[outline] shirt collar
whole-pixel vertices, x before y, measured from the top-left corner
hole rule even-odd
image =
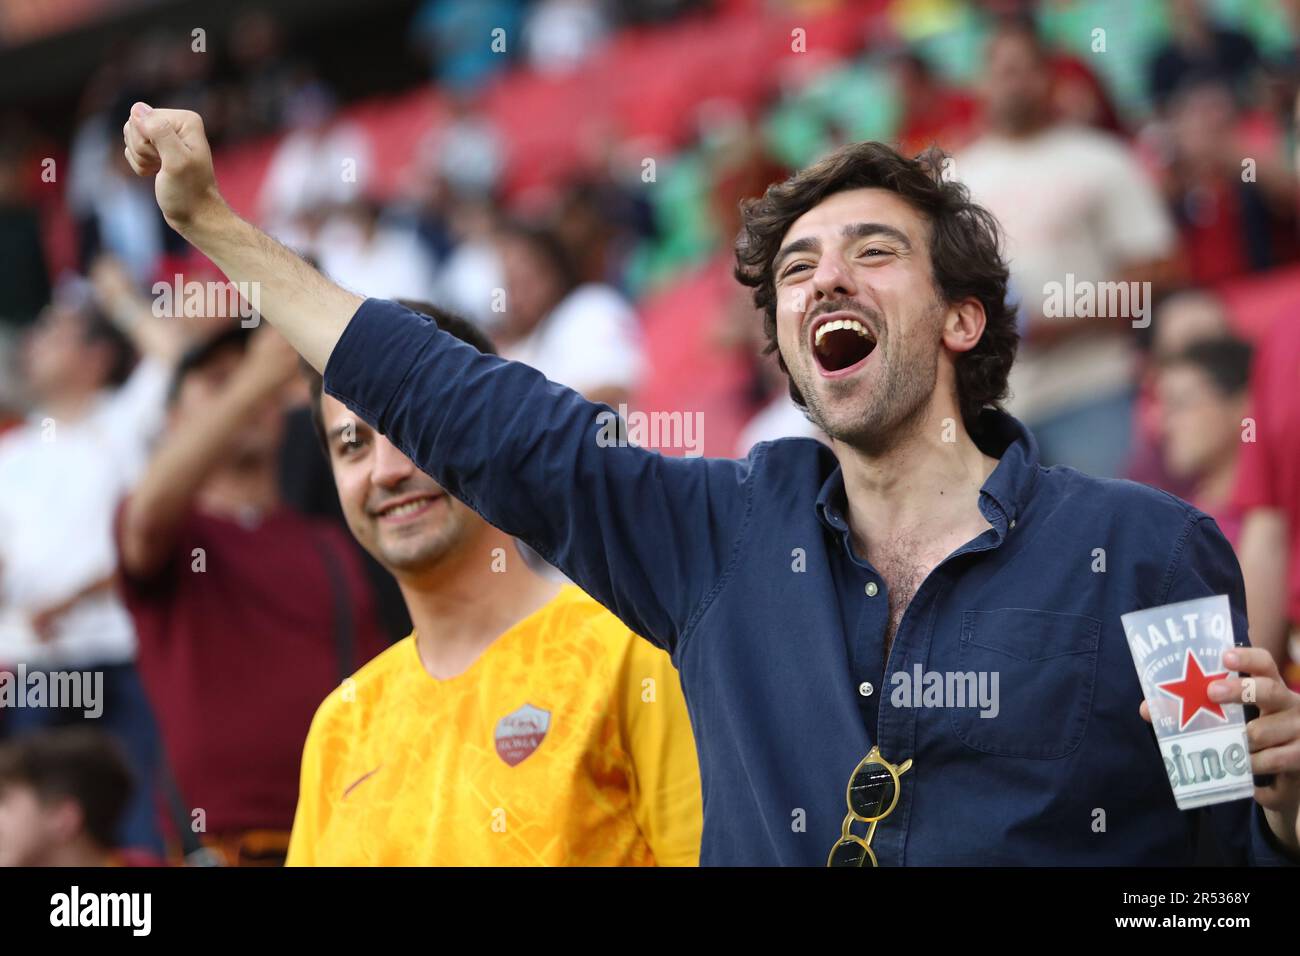
[[[1000,459],[999,463],[981,488],[979,507],[981,512],[998,531],[1000,538],[1025,510],[1037,478],[1039,459],[1037,443],[1029,429],[1012,416],[999,410],[985,409],[980,415],[976,445],[986,454]],[[841,533],[848,531],[846,515],[846,499],[841,467],[836,463],[821,487],[815,506],[819,518],[825,526]]]

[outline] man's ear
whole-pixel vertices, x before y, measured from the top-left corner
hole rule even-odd
[[[969,351],[977,345],[981,338],[986,325],[986,314],[983,306],[978,299],[968,298],[949,307],[945,317],[941,337],[944,344],[951,351],[961,353]]]

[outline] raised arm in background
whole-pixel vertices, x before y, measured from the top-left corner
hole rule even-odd
[[[121,517],[119,534],[122,568],[132,576],[146,578],[156,573],[172,552],[176,534],[204,482],[228,454],[232,438],[298,373],[297,357],[272,329],[261,329],[255,334],[245,358],[227,381],[219,396],[209,407],[174,424],[160,444],[139,483],[126,501]]]

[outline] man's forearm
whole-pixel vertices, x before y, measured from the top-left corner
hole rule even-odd
[[[260,312],[314,368],[322,372],[339,336],[364,299],[331,282],[292,251],[234,213],[223,201],[200,214],[183,231],[183,236],[208,257],[235,283],[251,283]]]
[[[151,572],[162,555],[168,552],[174,534],[203,482],[219,464],[239,430],[267,400],[267,390],[264,384],[247,374],[236,373],[227,389],[205,412],[181,423],[162,444],[130,498],[123,517],[122,536],[122,555],[128,571],[139,576]]]

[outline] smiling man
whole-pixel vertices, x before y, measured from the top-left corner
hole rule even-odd
[[[336,287],[229,211],[217,190],[199,117],[137,105],[125,129],[128,157],[139,174],[156,175],[155,194],[168,221],[234,278],[260,281],[265,314],[325,377],[325,387],[491,523],[523,539],[641,634],[668,650],[680,670],[700,754],[705,809],[702,864],[1185,864],[1205,853],[1210,833],[1225,860],[1278,861],[1298,846],[1300,698],[1283,688],[1268,654],[1244,648],[1226,665],[1253,674],[1261,716],[1250,723],[1251,768],[1278,776],[1249,800],[1189,813],[1177,810],[1154,737],[1140,715],[1141,691],[1120,624],[1121,613],[1206,595],[1229,594],[1239,636],[1246,632],[1240,570],[1213,520],[1181,501],[1143,487],[1040,466],[1032,435],[998,408],[1016,345],[995,221],[933,167],[871,142],[846,146],[747,205],[737,249],[739,279],[753,288],[796,395],[833,444],[796,439],[760,444],[745,460],[679,459],[597,442],[603,409],[524,366],[481,355],[393,302],[365,301]],[[916,666],[938,674],[1000,674],[997,714],[935,694],[887,696],[883,688]],[[1212,683],[1215,700],[1241,699],[1239,678]]]
[[[364,548],[397,578],[415,631],[364,667],[321,705],[305,744],[298,806],[287,862],[291,865],[697,865],[701,818],[698,762],[680,686],[667,655],[641,640],[579,589],[536,575],[508,537],[451,496],[393,445],[321,388],[320,376],[312,376],[313,410],[349,528]],[[409,303],[436,326],[482,353],[496,353],[484,334],[466,321],[427,304]]]

